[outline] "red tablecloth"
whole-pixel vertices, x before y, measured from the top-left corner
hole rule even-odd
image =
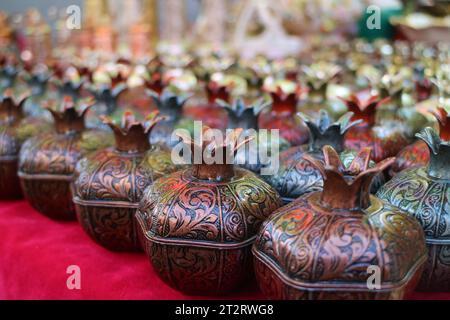
[[[24,201],[0,202],[0,299],[184,299],[203,298],[186,296],[167,286],[156,276],[144,254],[113,253],[103,248],[92,241],[82,230],[77,222],[61,222],[53,221],[38,213]],[[69,265],[78,265],[81,271],[81,290],[69,290],[66,283],[69,276],[66,272]],[[226,299],[263,299],[258,291],[255,284],[250,283],[234,295],[222,297]],[[450,299],[450,293],[415,293],[412,298],[417,299]]]

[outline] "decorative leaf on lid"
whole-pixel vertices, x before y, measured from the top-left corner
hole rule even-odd
[[[190,147],[191,153],[191,158],[193,165],[193,174],[196,178],[201,179],[220,181],[234,177],[234,158],[239,148],[254,138],[254,136],[243,135],[244,130],[240,128],[232,130],[228,130],[224,140],[223,135],[219,129],[212,129],[206,126],[203,126],[199,139],[193,139],[190,135],[182,133],[177,133],[184,143]]]
[[[440,179],[450,179],[450,142],[442,140],[434,129],[430,127],[427,127],[420,132],[416,134],[416,137],[422,140],[426,143],[430,150],[430,160],[428,166],[428,174],[432,177]]]
[[[439,134],[441,139],[448,141],[450,141],[450,115],[444,108],[438,107],[436,111],[434,112],[433,113],[436,118],[438,121],[440,129],[440,133]]]
[[[15,97],[11,88],[7,88],[4,92],[0,99],[0,122],[5,122],[3,123],[9,124],[21,119],[23,116],[23,107],[26,101],[30,97],[30,93],[25,93],[21,95],[21,96],[17,98]]]
[[[259,100],[251,105],[246,105],[242,99],[237,99],[231,104],[218,100],[217,103],[221,106],[225,108],[228,114],[228,128],[237,129],[235,128],[252,129],[258,130],[258,117],[262,110],[271,105],[270,101]]]
[[[304,158],[320,171],[324,181],[323,191],[321,193],[321,203],[326,207],[336,209],[367,209],[370,205],[370,186],[374,177],[392,164],[396,158],[387,158],[370,169],[371,148],[363,148],[355,157],[349,166],[345,167],[340,158],[338,153],[330,146],[323,146],[324,163],[308,154],[304,155]]]
[[[231,85],[223,84],[220,83],[215,81],[210,81],[206,86],[206,90],[208,101],[209,104],[213,104],[218,100],[229,102],[230,98]]]
[[[375,124],[376,114],[376,110],[378,106],[389,101],[391,97],[388,97],[381,99],[377,96],[373,95],[368,98],[364,100],[360,99],[357,95],[352,94],[348,99],[340,98],[347,106],[349,111],[353,113],[352,120],[360,120],[364,123],[372,126]]]
[[[351,111],[345,114],[337,121],[333,121],[327,111],[322,109],[319,114],[319,118],[315,119],[307,115],[300,112],[298,115],[305,123],[309,129],[310,135],[309,147],[310,151],[319,151],[326,145],[330,145],[339,152],[343,151],[344,147],[344,136],[347,131],[361,122],[361,120],[351,121],[353,114]]]
[[[57,133],[66,134],[64,133],[80,132],[85,129],[84,117],[89,109],[95,102],[91,99],[86,99],[79,104],[83,104],[83,107],[78,107],[70,96],[66,96],[62,99],[62,103],[58,111],[57,109],[55,101],[48,101],[46,108],[52,115],[54,119],[54,125]]]
[[[272,111],[278,113],[286,113],[293,114],[295,113],[299,98],[302,93],[308,91],[302,88],[295,82],[287,80],[278,80],[271,83],[267,80],[263,88],[268,91],[272,99]]]
[[[111,118],[104,116],[101,117],[103,123],[109,125],[114,132],[117,150],[131,153],[138,152],[144,152],[150,149],[149,135],[156,124],[160,121],[164,119],[164,117],[160,116],[158,111],[153,112],[142,122],[137,121],[134,114],[127,110],[123,115],[121,124],[119,125],[114,122]]]
[[[177,120],[182,113],[182,109],[184,104],[185,104],[189,97],[185,96],[177,95],[169,90],[165,90],[160,94],[150,90],[147,90],[147,94],[151,96],[159,111],[163,116],[167,117],[167,120]]]
[[[160,95],[163,91],[166,86],[166,85],[163,80],[161,73],[157,72],[153,72],[155,73],[151,73],[151,75],[149,79],[145,79],[144,82],[145,87],[150,90]]]

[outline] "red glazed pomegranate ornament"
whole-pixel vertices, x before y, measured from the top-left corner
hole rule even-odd
[[[242,129],[237,129],[228,134],[222,143],[204,140],[207,132],[203,132],[199,142],[193,141],[188,137],[183,137],[184,141],[191,150],[191,154],[210,155],[212,159],[204,158],[189,168],[159,179],[145,190],[140,206],[136,214],[140,227],[140,236],[146,252],[149,256],[154,269],[160,278],[173,287],[188,294],[201,295],[219,295],[237,289],[251,273],[251,248],[255,235],[263,221],[276,209],[281,206],[281,200],[276,191],[251,172],[233,165],[233,156],[238,148],[248,141],[240,139]]]
[[[355,95],[351,95],[347,100],[343,100],[346,104],[349,110],[354,113],[352,120],[362,120],[362,123],[348,130],[345,136],[345,148],[358,151],[365,147],[371,147],[373,151],[372,156],[374,161],[378,162],[389,157],[396,156],[401,149],[409,144],[408,140],[404,135],[399,122],[391,122],[376,124],[375,122],[377,107],[390,99],[388,98],[380,99],[376,96],[372,96],[365,100],[361,100]]]
[[[230,93],[232,84],[222,84],[211,80],[205,87],[207,96],[207,103],[203,105],[185,107],[184,116],[198,121],[202,121],[202,124],[212,128],[222,129],[226,129],[227,117],[227,112],[215,101],[220,100],[227,102],[230,102]]]
[[[266,87],[272,99],[272,107],[270,111],[261,113],[259,120],[259,127],[262,129],[280,129],[280,136],[289,142],[291,146],[301,145],[307,143],[309,138],[309,131],[302,121],[295,116],[297,111],[297,106],[302,90],[296,83],[288,81],[281,81],[274,84],[274,88]]]
[[[1,98],[0,103],[0,199],[14,199],[22,197],[19,178],[17,174],[18,164],[18,158],[21,145],[28,138],[43,132],[49,131],[51,125],[46,121],[38,118],[24,117],[24,105],[29,97],[27,94],[17,99],[12,95],[12,90],[7,89]]]
[[[176,166],[172,164],[169,152],[165,152],[156,147],[150,145],[149,138],[152,128],[162,119],[156,112],[152,114],[142,123],[136,121],[133,114],[126,112],[123,117],[121,125],[115,124],[111,119],[104,117],[103,122],[112,128],[115,136],[115,147],[108,148],[91,153],[77,163],[74,177],[74,201],[78,219],[84,230],[94,241],[111,250],[118,251],[133,251],[140,250],[134,216],[136,209],[146,187],[159,178],[176,170]]]
[[[19,156],[19,175],[23,191],[26,198],[34,208],[45,215],[55,219],[64,220],[75,219],[75,212],[70,187],[77,161],[88,153],[112,145],[112,135],[105,131],[85,128],[84,118],[89,106],[80,110],[75,105],[70,97],[66,97],[60,110],[56,111],[54,107],[47,107],[54,119],[54,131],[49,133],[32,137],[23,144]]]
[[[400,299],[413,290],[421,274],[426,258],[426,251],[424,234],[418,222],[392,206],[387,205],[379,199],[369,194],[369,187],[373,178],[393,163],[393,158],[386,159],[370,169],[371,148],[363,148],[348,167],[344,165],[336,151],[331,146],[324,146],[323,151],[324,163],[312,157],[305,157],[323,176],[324,183],[323,191],[310,193],[275,211],[263,225],[259,232],[253,248],[256,277],[262,292],[270,299]],[[368,286],[372,273],[367,271],[372,267],[379,270],[380,288],[372,289]]]
[[[409,168],[424,166],[429,162],[430,157],[429,148],[425,142],[421,140],[417,140],[417,141],[401,150],[398,154],[396,160],[393,165],[390,171],[391,177],[402,171]],[[440,132],[440,136],[442,140],[446,141],[450,141],[450,116],[444,108],[437,108],[437,111],[433,113],[438,121]]]

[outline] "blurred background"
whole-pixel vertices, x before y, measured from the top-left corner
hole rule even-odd
[[[141,58],[153,53],[158,48],[176,52],[185,48],[200,47],[212,50],[227,49],[248,57],[260,54],[275,58],[306,52],[317,43],[336,43],[359,36],[369,40],[380,38],[414,38],[425,41],[436,42],[449,37],[449,1],[441,0],[400,1],[396,0],[320,0],[316,1],[300,0],[282,0],[278,1],[258,0],[72,0],[40,0],[0,1],[0,36],[3,42],[14,43],[19,51],[37,60],[46,59],[52,49],[59,49],[66,54],[81,54],[94,50],[105,56],[116,54],[132,58]],[[68,22],[79,21],[77,28],[68,28]],[[67,11],[73,5],[79,8],[79,12]]]

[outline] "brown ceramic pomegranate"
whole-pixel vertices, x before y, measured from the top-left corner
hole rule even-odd
[[[374,161],[377,162],[389,157],[396,156],[401,149],[409,144],[409,140],[405,136],[401,127],[401,123],[396,121],[386,122],[377,124],[375,120],[377,107],[386,102],[390,98],[380,99],[376,96],[372,96],[364,100],[359,99],[356,95],[351,95],[345,102],[349,110],[354,113],[352,120],[361,120],[363,122],[347,131],[345,138],[345,148],[358,151],[365,147],[371,147],[373,151],[372,156]]]
[[[161,121],[156,125],[150,138],[152,144],[161,146],[161,147],[169,149],[178,143],[178,139],[174,139],[172,135],[178,125],[183,113],[183,107],[187,101],[188,97],[176,94],[170,90],[164,90],[161,94],[151,91],[148,92],[161,115],[164,116],[164,120]]]
[[[371,148],[363,148],[348,166],[343,164],[337,152],[331,146],[324,146],[323,151],[324,163],[310,156],[304,156],[323,176],[323,190],[307,194],[274,212],[263,225],[258,234],[253,250],[257,281],[263,293],[270,299],[401,299],[414,289],[420,277],[427,254],[424,235],[418,222],[400,210],[388,205],[369,193],[369,187],[373,178],[388,167],[395,159],[389,158],[379,163],[374,168],[369,168]],[[379,287],[374,287],[373,275],[378,272]]]
[[[211,81],[205,86],[206,90],[207,98],[207,103],[194,106],[190,106],[186,108],[183,113],[185,117],[188,117],[198,121],[202,121],[203,125],[213,128],[224,129],[226,128],[227,120],[227,113],[220,105],[216,103],[216,100],[221,100],[229,103],[230,97],[230,88],[226,85],[222,85],[214,81]]]
[[[140,227],[140,236],[146,252],[158,276],[171,286],[188,294],[203,295],[220,295],[236,289],[252,274],[250,248],[261,223],[282,203],[276,191],[251,172],[233,165],[233,156],[238,148],[246,142],[239,139],[242,129],[231,131],[222,143],[209,141],[204,138],[194,142],[188,137],[183,138],[187,146],[187,152],[200,155],[206,150],[210,156],[219,158],[204,158],[189,168],[159,179],[146,189],[136,214]],[[204,132],[203,137],[208,133]]]
[[[259,118],[259,127],[262,129],[279,129],[280,136],[290,143],[291,146],[301,145],[307,143],[309,138],[309,133],[308,129],[300,119],[296,115],[299,96],[302,91],[299,86],[292,82],[280,82],[273,88],[267,88],[272,99],[272,108],[267,112],[262,112]]]
[[[38,118],[25,117],[24,110],[24,105],[29,97],[27,94],[17,99],[12,93],[12,90],[6,90],[0,99],[0,192],[0,199],[14,199],[22,197],[19,178],[17,174],[19,150],[23,142],[28,138],[50,130],[50,125],[46,120]]]
[[[401,150],[398,154],[396,160],[393,165],[390,171],[391,176],[393,176],[401,171],[409,168],[416,167],[425,166],[428,162],[430,158],[429,148],[425,142],[421,140],[417,140],[417,141]],[[440,131],[439,131],[441,139],[445,141],[450,141],[450,116],[444,108],[438,108],[434,115],[435,115],[439,125]]]
[[[81,159],[77,164],[74,176],[74,200],[78,219],[84,230],[94,241],[111,250],[120,251],[133,251],[140,250],[134,216],[136,209],[145,189],[157,179],[174,171],[177,167],[171,163],[170,153],[150,145],[149,138],[152,129],[162,118],[155,113],[151,114],[145,122],[137,122],[133,114],[126,111],[120,126],[105,116],[102,121],[113,129],[115,140],[115,146],[94,152]]]
[[[305,124],[309,128],[310,134],[309,144],[300,146],[292,147],[280,153],[279,158],[279,168],[276,174],[269,175],[264,179],[279,192],[285,202],[289,202],[306,193],[321,190],[323,184],[322,177],[317,169],[311,166],[309,162],[304,160],[304,155],[309,154],[321,159],[322,157],[322,147],[326,145],[331,145],[340,153],[343,158],[350,159],[351,154],[344,151],[344,134],[353,127],[359,123],[358,121],[351,122],[352,113],[348,113],[342,117],[337,121],[333,121],[327,111],[322,110],[317,117],[309,117],[304,114],[300,114]]]
[[[23,144],[19,156],[19,175],[23,192],[26,198],[36,210],[51,218],[64,220],[75,219],[75,212],[70,187],[77,161],[85,155],[93,151],[112,145],[112,135],[106,131],[98,130],[89,130],[85,129],[84,117],[89,107],[79,109],[70,97],[66,97],[63,101],[60,111],[53,107],[48,108],[54,118],[54,131],[30,138]]]

